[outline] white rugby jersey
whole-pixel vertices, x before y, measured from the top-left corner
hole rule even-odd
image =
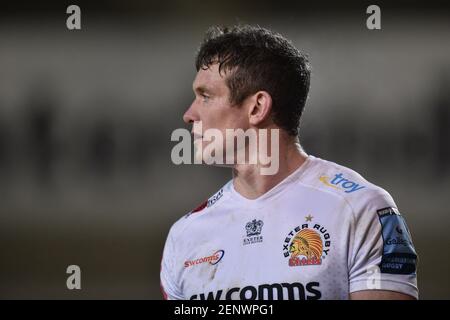
[[[161,285],[165,299],[246,299],[250,300],[299,299],[348,299],[350,293],[361,290],[376,289],[396,291],[418,298],[416,271],[417,256],[406,224],[390,195],[383,189],[369,182],[356,172],[340,165],[310,155],[300,167],[281,182],[259,198],[252,200],[245,198],[236,191],[231,180],[212,197],[177,221],[170,230],[164,249],[161,270]]]

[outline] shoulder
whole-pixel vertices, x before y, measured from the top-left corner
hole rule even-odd
[[[315,157],[311,156],[311,164],[307,173],[301,183],[315,189],[319,192],[323,192],[335,197],[339,198],[352,208],[355,214],[364,211],[370,207],[376,208],[395,207],[395,202],[389,193],[381,187],[369,181],[356,171],[342,165]]]
[[[228,187],[230,182],[226,184],[218,190],[207,199],[203,201],[193,209],[188,212],[178,219],[172,226],[169,233],[171,237],[179,236],[193,224],[198,223],[203,216],[208,215],[219,208],[222,202],[223,198],[227,196],[228,191]]]

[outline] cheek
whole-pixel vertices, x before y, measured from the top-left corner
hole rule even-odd
[[[203,124],[204,129],[212,128],[216,128],[221,130],[228,129],[234,129],[241,128],[245,130],[248,128],[248,121],[246,121],[246,117],[245,113],[243,109],[237,109],[237,107],[231,107],[227,104],[220,100],[218,103],[208,109],[203,110],[201,117]]]
[[[229,109],[227,113],[222,115],[222,120],[226,125],[227,128],[235,129],[239,128],[245,130],[248,128],[248,120],[245,114],[242,110]]]

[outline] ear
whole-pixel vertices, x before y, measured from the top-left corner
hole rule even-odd
[[[249,121],[251,125],[255,126],[259,125],[269,119],[270,114],[272,106],[272,99],[269,93],[265,91],[259,91],[254,94],[250,100],[251,105],[248,111]]]

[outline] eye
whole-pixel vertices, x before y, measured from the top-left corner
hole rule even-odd
[[[200,96],[202,97],[203,102],[208,102],[210,98],[209,96],[205,94],[201,94]]]

